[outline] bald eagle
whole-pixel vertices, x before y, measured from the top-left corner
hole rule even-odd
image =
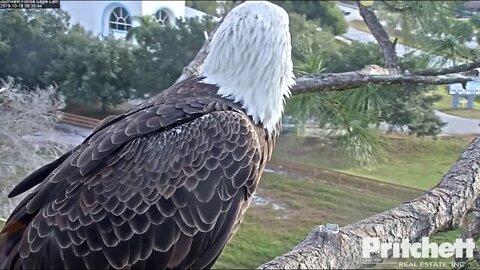
[[[71,269],[113,269],[136,268],[164,269],[175,268],[211,268],[239,226],[249,205],[279,133],[285,100],[294,82],[291,57],[291,45],[287,14],[282,8],[266,1],[252,2],[240,4],[228,14],[213,36],[205,61],[200,73],[172,86],[145,103],[121,115],[107,118],[79,145],[56,160],[30,174],[13,189],[8,196],[15,196],[35,187],[14,210],[0,234],[0,269],[62,268]]]

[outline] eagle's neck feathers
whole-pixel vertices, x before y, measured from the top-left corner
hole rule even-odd
[[[235,8],[225,17],[224,21],[216,31],[209,46],[209,51],[201,71],[204,83],[217,85],[219,89],[217,94],[243,104],[243,108],[247,114],[251,116],[255,123],[261,123],[269,133],[273,133],[281,120],[284,110],[285,98],[290,96],[290,88],[294,83],[293,65],[291,58],[291,46],[288,16],[284,10],[273,4],[263,1],[248,1]],[[255,5],[254,9],[249,5]]]

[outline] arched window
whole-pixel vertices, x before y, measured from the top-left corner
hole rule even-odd
[[[171,16],[169,12],[163,9],[161,9],[156,12],[155,17],[158,23],[163,26],[170,25],[171,25]]]
[[[131,18],[130,17],[127,10],[125,8],[121,7],[117,7],[112,10],[109,20],[109,25],[110,29],[122,31],[129,31],[132,26]]]

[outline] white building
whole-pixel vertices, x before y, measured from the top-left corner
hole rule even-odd
[[[137,16],[154,15],[160,24],[174,24],[176,19],[182,17],[186,18],[191,17],[200,17],[207,14],[185,6],[185,1],[60,1],[60,8],[69,13],[71,17],[70,21],[72,25],[77,23],[83,26],[86,30],[91,31],[96,35],[108,36],[112,34],[116,37],[124,37],[129,29],[139,25],[138,21],[133,18]]]

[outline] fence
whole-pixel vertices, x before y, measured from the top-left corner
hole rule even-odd
[[[425,192],[425,190],[407,187],[391,183],[388,183],[373,179],[349,174],[337,171],[321,168],[315,166],[297,163],[292,161],[273,159],[269,164],[269,168],[277,168],[288,173],[298,174],[304,176],[317,180],[326,182],[333,185],[353,188],[385,196],[398,198],[402,200],[409,200],[417,197]]]
[[[62,119],[61,120],[62,122],[76,126],[93,129],[100,121],[99,119],[92,118],[78,115],[69,113],[63,113]]]

